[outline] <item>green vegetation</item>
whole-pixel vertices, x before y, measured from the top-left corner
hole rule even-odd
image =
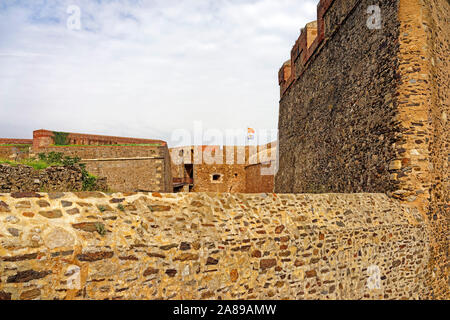
[[[97,230],[98,233],[102,236],[104,236],[106,233],[106,229],[104,224],[102,223],[96,223],[95,226]]]
[[[64,156],[63,153],[51,152],[47,154],[43,153],[38,154],[38,159],[26,159],[18,161],[7,160],[5,159],[0,159],[0,164],[7,164],[11,166],[15,167],[19,165],[26,165],[31,167],[36,170],[40,170],[45,169],[49,167],[56,166],[70,167],[71,166],[79,166],[81,170],[82,174],[82,180],[83,184],[82,189],[84,191],[96,191],[97,182],[98,178],[90,173],[86,170],[86,165],[81,163],[80,164],[81,158],[75,157]]]
[[[2,159],[0,159],[0,164],[7,164],[13,167],[15,167],[19,165],[26,165],[32,167],[36,170],[41,170],[50,167],[50,164],[40,160],[28,159],[21,160],[17,161]]]
[[[69,142],[67,138],[68,138],[69,133],[59,132],[53,132],[54,136],[53,137],[54,144],[57,146],[64,146],[68,145]]]
[[[84,164],[80,164],[82,171],[83,191],[97,191],[96,189],[97,181],[98,177],[95,176],[87,172],[87,171]]]
[[[81,158],[77,157],[64,156],[63,153],[62,153],[51,152],[47,154],[43,153],[38,154],[39,161],[42,161],[46,163],[50,166],[73,166],[78,164],[81,160]]]
[[[15,161],[3,159],[0,159],[0,164],[7,164],[13,166],[18,166],[16,165],[20,164]]]
[[[125,210],[125,206],[124,208],[123,204],[119,204],[117,207],[120,211],[124,212]]]
[[[40,170],[48,168],[50,166],[51,166],[50,164],[46,162],[41,160],[25,159],[20,161],[21,164],[26,165],[32,167],[36,170]]]

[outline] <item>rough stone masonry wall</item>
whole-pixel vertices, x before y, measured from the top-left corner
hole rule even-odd
[[[163,158],[162,161],[162,183],[160,183],[164,186],[160,188],[160,192],[173,192],[173,184],[172,167],[172,163],[169,150],[167,146],[162,146],[160,150],[161,153]]]
[[[33,140],[31,139],[16,139],[4,138],[0,138],[0,144],[5,144],[22,145],[31,145],[33,144]]]
[[[367,8],[375,3],[370,0],[351,1],[345,0],[334,0],[324,17],[325,25],[325,38],[309,59],[306,66],[302,67],[303,55],[291,63],[296,77],[281,99],[279,121],[280,159],[279,170],[276,178],[275,191],[283,193],[362,192],[387,192],[397,190],[396,180],[391,179],[390,162],[395,159],[396,151],[394,144],[399,138],[401,129],[395,118],[396,80],[395,73],[398,68],[398,43],[399,23],[397,18],[398,8],[398,0],[387,0],[377,1],[383,13],[383,24],[381,30],[372,30],[367,27]]]
[[[399,85],[399,118],[405,128],[400,157],[403,176],[399,177],[401,197],[427,214],[432,232],[431,242],[432,252],[430,262],[432,288],[430,298],[449,298],[449,267],[448,262],[449,250],[449,192],[450,188],[448,170],[449,142],[449,128],[447,118],[449,111],[450,75],[450,3],[446,0],[401,0],[400,5],[399,19],[401,23],[400,40],[400,57],[401,63],[399,72],[402,80]]]
[[[418,299],[426,296],[427,263],[429,258],[428,233],[421,215],[382,194],[320,195],[243,195],[194,193],[184,194],[114,194],[110,196],[100,193],[70,193],[32,194],[0,194],[0,299]]]
[[[430,148],[432,156],[431,160],[433,170],[431,184],[431,208],[429,218],[434,227],[432,235],[433,245],[433,263],[435,267],[434,288],[434,296],[450,298],[449,279],[450,267],[448,263],[449,259],[449,230],[450,212],[449,208],[450,200],[450,190],[449,169],[448,165],[450,145],[448,116],[450,112],[450,10],[450,4],[448,0],[432,0],[428,5],[429,20],[430,25],[427,29],[428,40],[432,57],[431,62],[432,104],[431,116],[433,125],[432,143]]]
[[[194,146],[171,148],[172,160],[177,159],[177,161],[172,162],[172,175],[179,180],[185,178],[189,178],[185,169],[185,164],[193,164],[193,172],[194,192],[220,192],[243,193],[247,192],[247,185],[252,185],[251,189],[257,192],[273,192],[273,188],[267,188],[266,183],[264,178],[264,187],[257,189],[257,184],[261,182],[261,176],[254,170],[250,169],[248,175],[246,167],[249,165],[250,159],[260,152],[266,151],[276,147],[275,141],[265,145],[255,146]],[[219,181],[214,181],[212,178],[216,173],[222,177]],[[261,159],[256,159],[255,164],[265,160]],[[209,159],[211,164],[205,160],[210,157],[214,159]],[[176,162],[184,162],[181,164],[176,164]]]
[[[0,164],[0,193],[23,192],[35,192],[44,191],[48,192],[59,191],[81,191],[83,185],[81,168],[77,167],[52,167],[42,170],[36,170],[32,167],[23,165],[13,166]]]
[[[270,163],[261,163],[253,165],[246,166],[245,170],[246,178],[246,193],[272,193],[274,189],[274,175],[270,175],[262,174],[264,170],[269,171],[276,164],[268,162]]]
[[[324,16],[325,38],[312,53],[308,52],[306,64],[301,63],[303,56],[291,62],[294,78],[286,79],[280,71],[282,98],[280,104],[280,171],[276,178],[276,192],[384,192],[428,216],[433,248],[429,263],[432,287],[429,298],[449,298],[448,232],[450,179],[448,173],[449,141],[448,132],[450,53],[450,6],[448,0],[419,0],[379,1],[383,23],[381,30],[371,30],[366,27],[366,8],[374,3],[367,1],[321,0],[321,8],[329,7]]]
[[[204,164],[194,165],[194,185],[193,192],[214,192],[237,193],[242,193],[246,191],[246,177],[245,164],[216,164],[212,165]],[[221,177],[219,181],[214,181],[212,176],[218,173]]]
[[[434,202],[438,201],[442,206],[446,188],[448,193],[448,124],[446,119],[449,107],[449,81],[450,64],[448,55],[449,51],[450,34],[448,27],[450,16],[448,1],[428,0],[401,0],[399,9],[400,31],[400,52],[399,56],[400,64],[398,73],[401,80],[398,85],[398,121],[403,125],[403,130],[401,140],[397,142],[398,148],[398,154],[394,166],[397,170],[393,175],[399,182],[399,189],[393,194],[426,211],[430,201]]]
[[[0,144],[0,159],[12,160],[16,160],[27,158],[29,155],[30,149],[29,145],[22,145],[2,146]]]
[[[108,186],[114,191],[127,192],[142,191],[171,192],[173,191],[170,159],[167,146],[74,146],[72,147],[51,147],[41,148],[39,152],[49,153],[50,152],[61,152],[67,155],[80,157],[90,173],[100,177],[106,177],[108,181]]]

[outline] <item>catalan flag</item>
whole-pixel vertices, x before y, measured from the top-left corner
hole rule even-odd
[[[254,140],[255,136],[255,129],[251,128],[248,128],[248,140]]]

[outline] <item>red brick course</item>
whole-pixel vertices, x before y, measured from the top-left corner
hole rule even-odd
[[[167,146],[166,142],[161,140],[145,139],[134,138],[120,137],[111,136],[97,135],[74,133],[69,133],[67,138],[70,145],[90,145],[94,146],[99,145],[131,144],[159,144],[162,146]],[[43,130],[37,130],[33,132],[33,149],[36,150],[53,145],[53,139],[54,133],[51,131],[41,129]]]
[[[31,139],[16,139],[0,138],[0,144],[27,144],[31,145],[33,142],[33,140]]]

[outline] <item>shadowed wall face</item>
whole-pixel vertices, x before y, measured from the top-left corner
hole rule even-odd
[[[398,66],[398,1],[386,1],[379,1],[383,12],[383,27],[379,30],[372,30],[367,27],[368,16],[366,10],[372,1],[362,1],[351,11],[353,1],[348,2],[334,1],[324,16],[327,37],[311,57],[307,65],[302,67],[302,55],[292,63],[298,77],[282,97],[280,104],[279,126],[280,134],[280,167],[276,180],[275,191],[284,193],[295,192],[383,192],[396,190],[396,184],[390,177],[389,164],[396,154],[393,144],[398,140],[401,131],[395,119],[395,101],[396,85],[395,72]]]
[[[265,145],[255,146],[223,146],[225,147],[213,146],[180,147],[170,149],[172,160],[172,174],[176,182],[190,180],[193,185],[192,191],[197,192],[254,193],[273,192],[273,170],[267,170],[275,166],[274,160],[270,167],[261,164],[272,160],[276,157],[276,142],[272,142]],[[267,169],[264,172],[270,171],[271,175],[266,177],[261,177],[261,168]],[[260,169],[251,168],[254,166]]]
[[[14,145],[16,144],[9,145],[5,144],[4,146],[0,145],[0,159],[9,160],[18,160],[28,158],[30,153],[30,148],[31,144],[28,145],[24,144],[20,144]]]
[[[246,176],[245,165],[233,165],[221,164],[212,165],[203,164],[194,166],[194,192],[203,192],[244,193],[246,188]]]

